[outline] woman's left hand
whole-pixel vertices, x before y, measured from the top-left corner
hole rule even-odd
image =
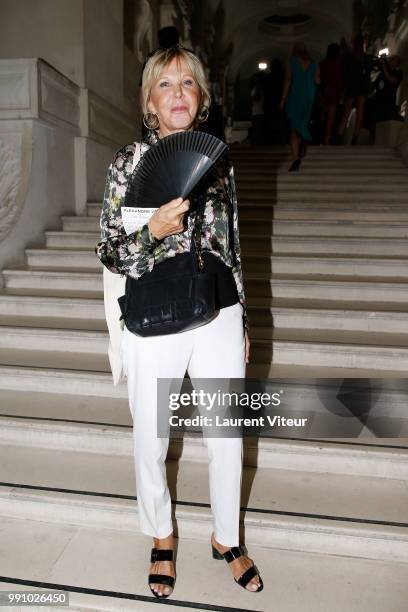
[[[249,358],[250,342],[248,332],[246,329],[245,334],[245,362],[248,363],[249,363]]]

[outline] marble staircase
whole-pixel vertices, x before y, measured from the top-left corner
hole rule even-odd
[[[46,231],[44,242],[26,249],[26,266],[3,270],[4,287],[0,291],[0,513],[5,548],[1,574],[15,579],[70,586],[73,609],[116,610],[151,610],[155,604],[146,583],[151,539],[138,533],[132,452],[132,425],[124,384],[113,388],[107,357],[107,334],[103,308],[101,264],[92,250],[99,237],[100,203],[89,203],[86,216],[62,216],[60,231]],[[233,146],[232,150],[238,193],[243,268],[251,328],[251,359],[247,376],[285,379],[296,401],[323,411],[325,406],[314,384],[319,379],[320,390],[335,385],[338,379],[359,377],[385,380],[376,397],[378,414],[399,418],[406,428],[406,374],[408,370],[408,170],[390,147],[311,147],[298,175],[288,174],[290,160],[287,148]],[[208,542],[211,530],[206,452],[199,434],[171,438],[167,467],[179,537],[178,582],[173,596],[175,609],[248,610],[338,610],[353,609],[402,612],[407,601],[408,523],[408,431],[405,437],[344,439],[279,437],[246,438],[242,499],[242,534],[250,555],[261,569],[266,588],[256,596],[234,585],[227,567],[213,567]],[[36,559],[25,550],[38,545]]]

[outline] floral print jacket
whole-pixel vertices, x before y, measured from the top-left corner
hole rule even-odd
[[[107,171],[102,211],[100,220],[101,240],[95,247],[95,252],[105,266],[112,272],[137,278],[151,270],[155,264],[190,249],[191,232],[194,224],[194,214],[188,214],[187,228],[182,232],[168,236],[162,239],[157,239],[151,234],[147,223],[127,236],[122,222],[121,209],[125,196],[128,182],[131,177],[135,142],[118,149]],[[238,222],[237,201],[233,165],[229,159],[224,159],[215,169],[207,179],[207,199],[202,228],[202,250],[209,250],[221,259],[224,263],[232,268],[240,302],[243,308],[243,327],[248,330],[248,323],[242,274]],[[140,153],[141,157],[158,138],[153,131],[141,144]]]

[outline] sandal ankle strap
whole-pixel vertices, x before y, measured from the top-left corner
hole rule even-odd
[[[243,555],[245,555],[245,553],[242,547],[240,546],[234,546],[236,547],[232,547],[224,553],[222,553],[225,559],[228,563],[232,562],[233,560]]]
[[[173,561],[173,552],[175,552],[171,549],[162,549],[152,548],[151,551],[151,563],[153,563],[157,561]]]

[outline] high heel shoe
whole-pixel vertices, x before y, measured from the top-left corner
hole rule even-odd
[[[250,592],[260,592],[263,588],[263,582],[258,569],[255,564],[250,567],[237,579],[234,577],[235,582],[248,591],[251,589],[246,589],[247,585],[254,576],[259,576],[259,580],[260,584],[256,590]],[[225,559],[229,563],[240,556],[244,556],[245,552],[241,546],[232,547],[224,553],[220,553],[212,544],[212,558],[219,560]]]
[[[294,160],[288,170],[288,172],[298,172],[300,168],[301,163],[301,159],[300,158],[296,158],[298,159]]]
[[[161,574],[149,574],[148,581],[150,589],[155,596],[159,598],[168,597],[173,591],[175,582],[175,578],[169,575]],[[173,561],[173,555],[174,551],[171,549],[163,549],[151,548],[151,563],[158,561]],[[161,584],[172,587],[172,591],[168,594],[164,594],[160,595],[153,590],[150,584]]]

